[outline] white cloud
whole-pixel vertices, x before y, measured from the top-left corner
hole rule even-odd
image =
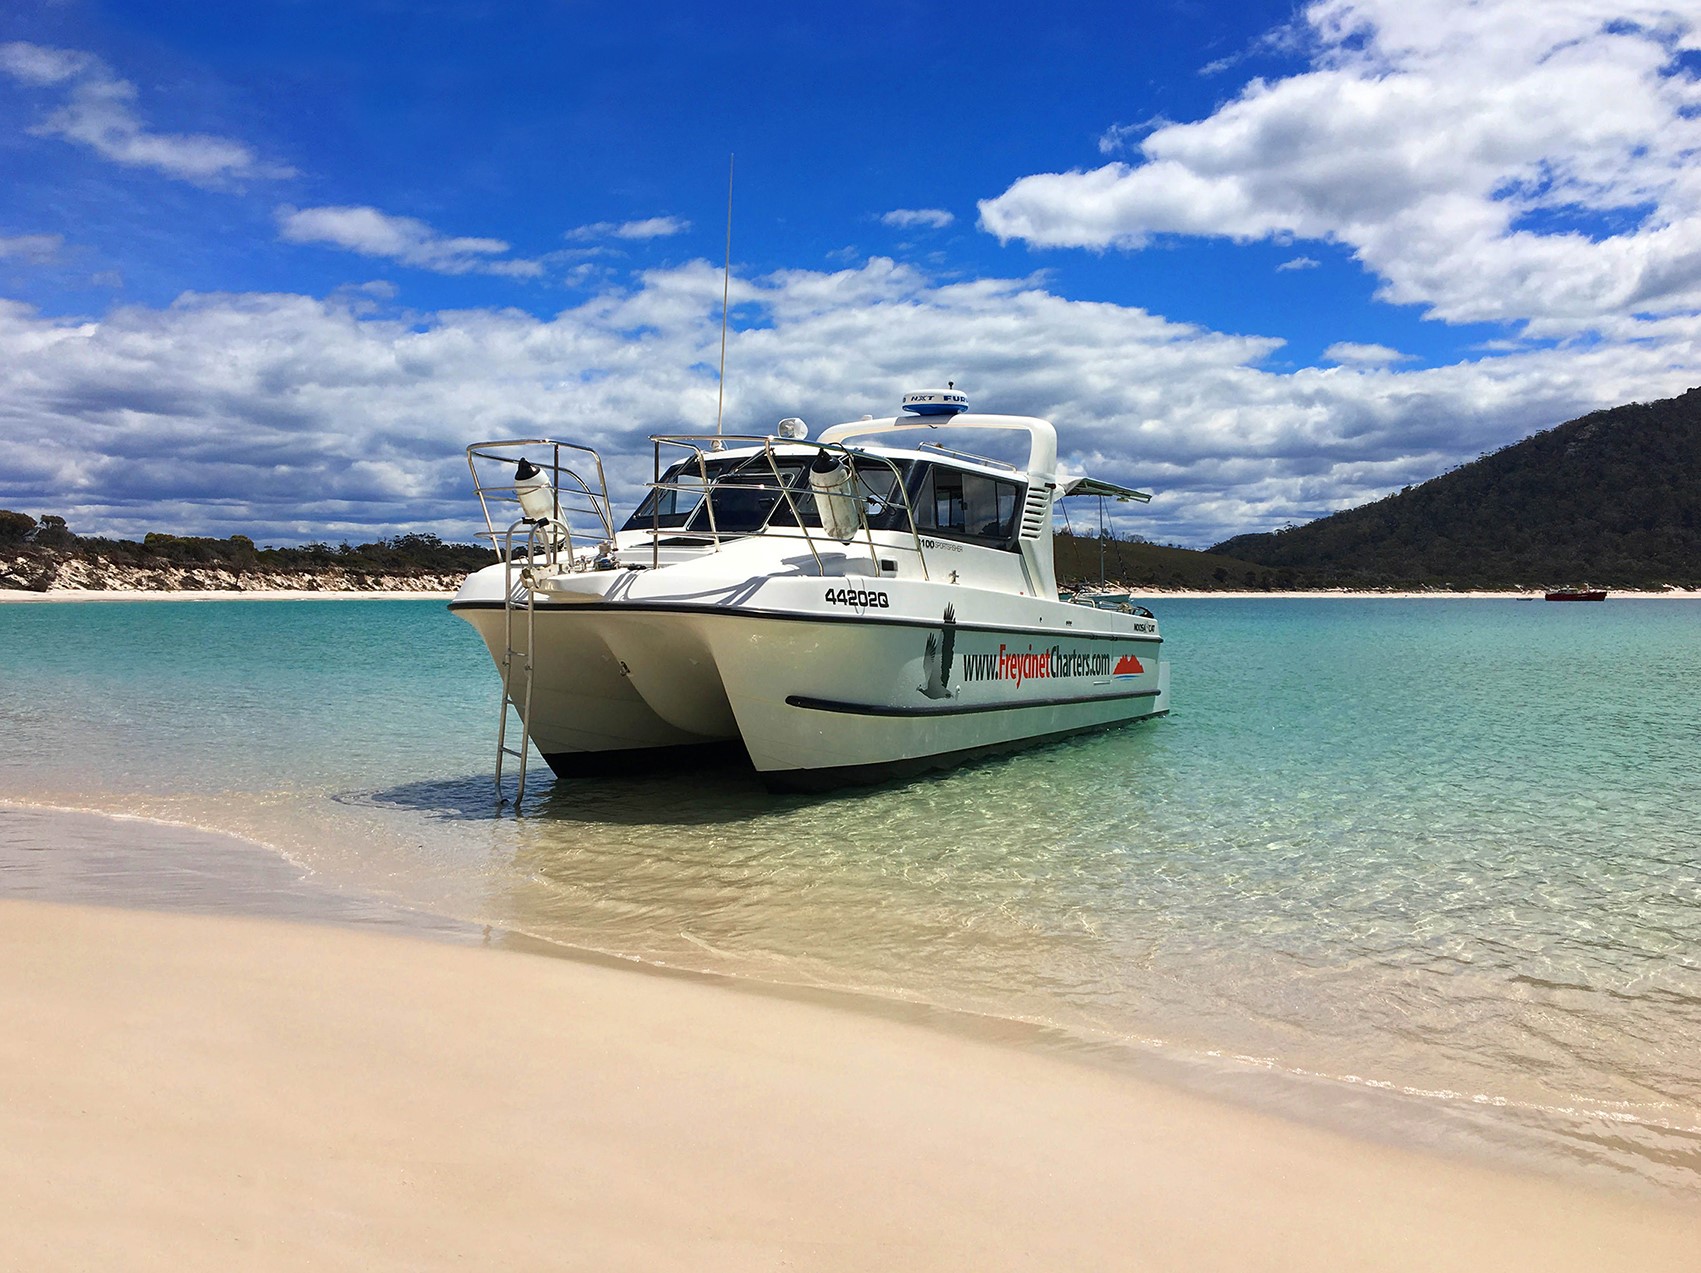
[[[1381,280],[1380,299],[1421,306],[1442,320],[1524,322],[1532,334],[1554,336],[1623,328],[1645,315],[1689,315],[1701,307],[1701,84],[1677,55],[1701,47],[1701,20],[1691,0],[1570,0],[1533,6],[1518,0],[1319,0],[1304,12],[1314,44],[1311,70],[1277,81],[1254,80],[1207,119],[1158,127],[1141,144],[1139,162],[1025,177],[979,207],[984,229],[1039,246],[1138,249],[1158,235],[1211,235],[1243,241],[1309,239],[1342,242]]]
[[[514,277],[536,277],[544,271],[540,262],[507,256],[511,246],[505,241],[489,238],[444,236],[419,219],[387,214],[369,206],[331,206],[303,209],[284,206],[276,210],[281,239],[291,243],[329,245],[364,255],[394,260],[409,266],[450,275],[476,272]]]
[[[1097,148],[1101,154],[1109,155],[1134,149],[1139,139],[1162,127],[1169,126],[1172,122],[1161,114],[1136,123],[1113,125],[1100,136],[1097,142]]]
[[[32,263],[45,263],[54,259],[63,247],[63,237],[56,234],[35,234],[16,236],[0,236],[0,259],[17,259]]]
[[[1324,352],[1324,359],[1338,363],[1362,366],[1386,366],[1405,361],[1410,361],[1412,357],[1388,346],[1371,343],[1337,342],[1329,346]]]
[[[76,530],[138,535],[147,530],[253,534],[257,538],[369,537],[417,528],[464,540],[476,529],[461,448],[477,438],[565,433],[603,449],[621,506],[630,506],[651,465],[648,433],[713,430],[721,280],[718,263],[648,272],[545,321],[512,309],[400,315],[384,305],[383,289],[325,300],[292,295],[189,295],[166,309],[127,305],[91,322],[55,319],[0,301],[0,507],[67,515]],[[1052,417],[1071,466],[1158,491],[1158,500],[1123,524],[1153,538],[1205,544],[1242,530],[1267,529],[1372,498],[1592,408],[1680,392],[1696,380],[1701,321],[1668,319],[1658,337],[1529,350],[1442,367],[1402,370],[1396,365],[1269,370],[1277,339],[1217,333],[1113,304],[1065,300],[1028,279],[939,284],[917,271],[880,258],[841,272],[792,271],[733,282],[735,302],[761,322],[732,336],[727,365],[728,428],[749,432],[795,414],[815,425],[893,411],[902,391],[954,379],[981,409]]]
[[[613,234],[620,238],[640,240],[678,235],[690,230],[690,222],[673,216],[660,216],[625,222],[615,227]]]
[[[890,227],[905,229],[919,228],[942,229],[952,224],[955,218],[949,211],[941,209],[897,209],[884,213],[880,218],[881,222]]]
[[[0,43],[0,69],[26,84],[38,87],[53,85],[74,78],[90,67],[94,60],[88,55],[77,51],[57,49],[23,42]]]
[[[249,179],[272,179],[293,175],[293,169],[261,160],[246,143],[208,134],[176,134],[150,131],[134,110],[137,90],[130,82],[116,77],[101,59],[90,54],[13,41],[0,46],[0,70],[27,85],[39,88],[64,86],[67,90],[65,102],[28,131],[37,135],[59,137],[88,147],[105,158],[127,166],[149,168],[198,185],[221,185]]]
[[[1280,264],[1275,268],[1279,272],[1296,271],[1317,268],[1321,265],[1319,261],[1308,256],[1298,256]]]
[[[691,223],[687,220],[671,216],[657,216],[648,218],[619,222],[602,221],[581,226],[567,232],[564,237],[571,241],[584,241],[608,239],[643,240],[674,236],[690,231]]]

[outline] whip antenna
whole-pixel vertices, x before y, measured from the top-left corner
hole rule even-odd
[[[722,419],[724,407],[724,388],[730,273],[730,252],[732,231],[733,164],[735,156],[729,153],[728,197],[727,204],[725,261],[723,271],[723,305],[718,393],[717,398],[716,449],[721,445],[718,441],[722,432]]]

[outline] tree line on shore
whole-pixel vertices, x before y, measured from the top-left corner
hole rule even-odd
[[[167,566],[183,569],[308,575],[330,573],[394,577],[466,574],[498,559],[494,550],[473,545],[446,543],[430,533],[406,535],[356,545],[317,543],[296,547],[258,547],[245,535],[217,538],[150,533],[139,541],[73,534],[62,518],[50,514],[39,519],[0,509],[0,549],[57,557],[74,556],[110,565],[143,569]],[[1188,549],[1107,536],[1102,546],[1105,578],[1124,585],[1193,589],[1269,589],[1295,587],[1295,573]],[[1059,532],[1055,541],[1058,579],[1071,586],[1100,580],[1101,542],[1097,536]]]
[[[0,544],[15,556],[78,557],[114,566],[146,569],[167,566],[190,570],[222,570],[230,573],[305,574],[338,573],[355,576],[417,577],[465,574],[497,560],[494,550],[469,544],[446,543],[432,533],[407,534],[360,544],[323,542],[291,547],[258,547],[250,537],[238,534],[223,538],[149,533],[140,541],[74,534],[63,518],[49,513],[38,519],[21,513],[0,509]]]

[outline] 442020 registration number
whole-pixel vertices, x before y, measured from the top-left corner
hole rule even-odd
[[[891,608],[887,592],[876,590],[837,588],[830,588],[825,591],[824,598],[828,604],[851,606],[861,609],[876,608]]]

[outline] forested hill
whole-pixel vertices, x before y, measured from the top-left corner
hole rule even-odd
[[[1300,575],[1308,586],[1552,587],[1586,583],[1610,587],[1701,586],[1701,388],[1678,397],[1599,411],[1548,430],[1380,501],[1278,532],[1235,536],[1210,551]]]

